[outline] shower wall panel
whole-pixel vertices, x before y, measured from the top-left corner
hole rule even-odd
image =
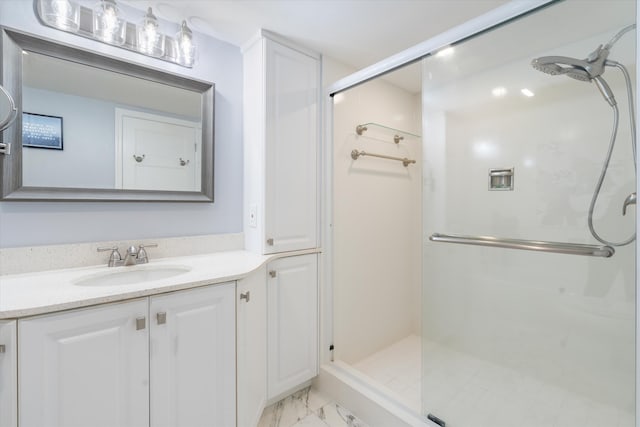
[[[421,179],[421,139],[408,136],[398,144],[393,143],[393,133],[370,126],[361,136],[356,134],[356,125],[372,122],[419,134],[421,115],[419,94],[413,94],[378,79],[334,96],[334,198],[333,237],[334,256],[333,297],[335,358],[351,364],[411,334],[419,334],[420,323]],[[370,157],[350,158],[354,149],[380,154],[417,159],[418,163],[404,167],[401,162]]]

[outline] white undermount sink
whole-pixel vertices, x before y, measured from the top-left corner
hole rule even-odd
[[[79,286],[111,286],[130,285],[169,278],[189,272],[191,268],[187,266],[150,266],[147,265],[143,266],[121,267],[115,267],[113,273],[112,271],[85,276],[74,281],[73,284]]]

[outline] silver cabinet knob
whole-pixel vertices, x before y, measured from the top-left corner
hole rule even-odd
[[[269,270],[269,274],[271,278],[275,278],[277,276],[277,272],[275,270],[271,270],[270,272]]]
[[[144,317],[138,317],[140,318],[136,318],[136,330],[142,330],[146,328],[146,318]]]
[[[158,312],[156,315],[157,320],[157,324],[161,325],[166,323],[166,312]]]
[[[272,238],[268,238],[266,241],[267,245],[272,246],[274,245],[274,239]]]
[[[246,291],[248,292],[242,293],[240,295],[240,300],[246,300],[246,302],[249,302],[250,300],[250,291]]]

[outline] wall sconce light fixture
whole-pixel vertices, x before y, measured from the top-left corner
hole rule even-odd
[[[196,59],[196,47],[193,41],[193,33],[187,26],[186,21],[182,21],[180,29],[175,38],[165,35],[159,31],[159,22],[150,7],[138,25],[132,23],[123,18],[115,0],[100,0],[92,10],[69,0],[35,0],[37,14],[43,25],[115,46],[190,68],[194,66]]]

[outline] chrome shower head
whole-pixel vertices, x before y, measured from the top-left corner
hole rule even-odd
[[[565,75],[579,81],[589,82],[594,81],[605,99],[611,106],[615,105],[616,101],[609,87],[601,76],[604,72],[606,62],[609,52],[608,48],[598,47],[586,59],[580,60],[575,58],[560,56],[547,56],[533,59],[531,62],[532,67],[537,70],[552,75]]]
[[[600,47],[586,59],[580,60],[575,58],[560,56],[548,56],[533,59],[531,63],[532,67],[537,70],[552,75],[566,75],[574,79],[587,82],[603,73],[606,59],[608,52]]]

